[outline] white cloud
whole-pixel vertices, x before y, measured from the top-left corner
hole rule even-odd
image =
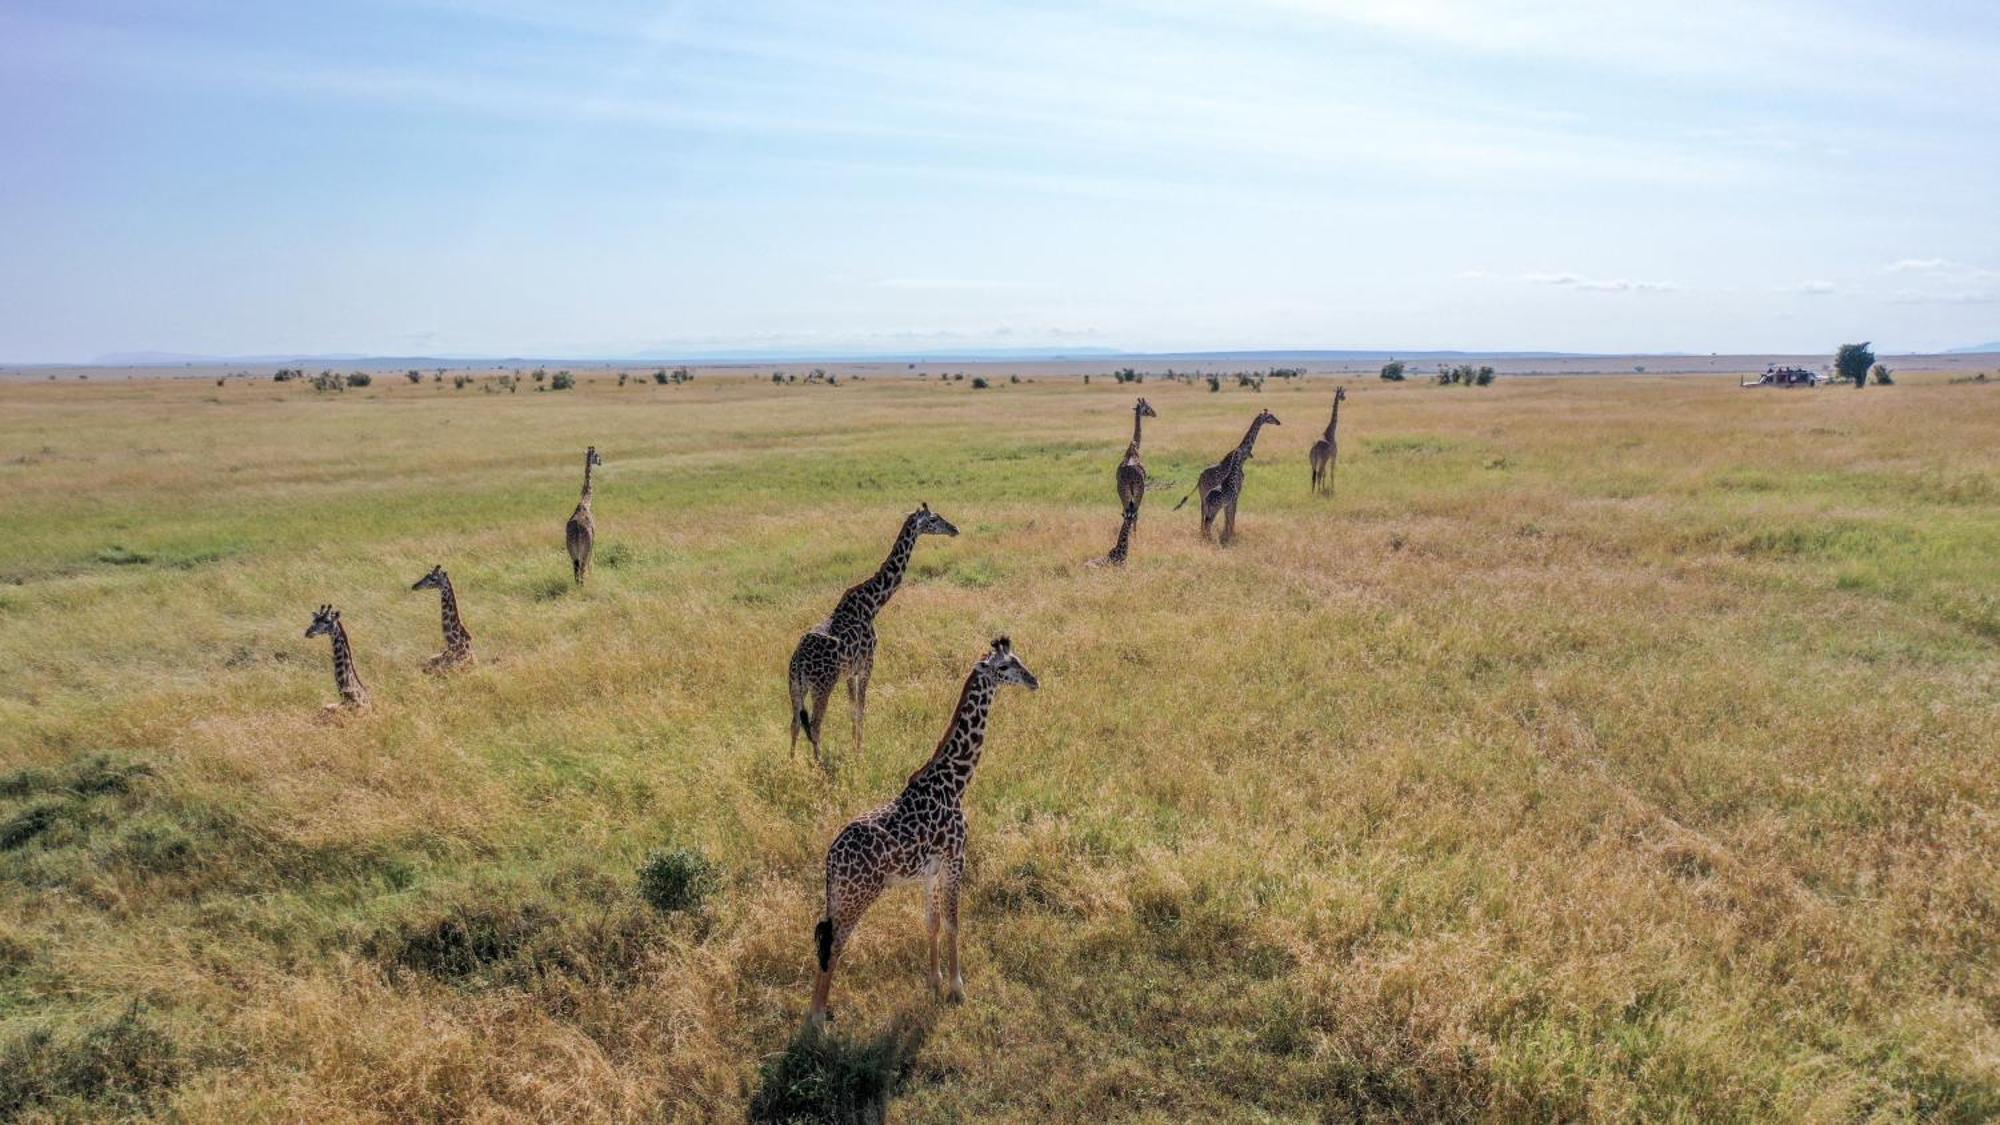
[[[1807,295],[1829,295],[1838,291],[1836,284],[1830,281],[1822,280],[1807,280],[1799,283],[1791,289],[1794,292]]]
[[[1677,292],[1683,287],[1671,282],[1616,278],[1612,279],[1595,278],[1573,273],[1531,273],[1508,275],[1498,275],[1478,270],[1460,271],[1457,277],[1467,279],[1486,279],[1600,292]]]

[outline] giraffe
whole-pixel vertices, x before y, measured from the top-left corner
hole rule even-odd
[[[580,585],[587,575],[594,546],[595,532],[592,505],[594,484],[592,470],[604,462],[594,446],[587,448],[584,480],[580,501],[566,525],[566,540],[568,552],[572,560],[574,581]]]
[[[869,681],[877,640],[873,620],[901,585],[916,540],[924,534],[958,535],[958,528],[929,509],[927,502],[906,517],[886,559],[871,577],[846,590],[830,617],[802,635],[789,662],[793,753],[802,728],[818,760],[825,764],[822,747],[824,713],[835,686],[845,677],[852,706],[855,752],[861,751]],[[810,695],[811,713],[805,708]]]
[[[356,670],[347,633],[340,620],[340,612],[329,605],[322,605],[316,612],[304,636],[308,639],[321,635],[330,635],[331,641],[334,676],[341,699],[339,703],[326,705],[325,712],[364,709],[368,703],[368,693]]]
[[[1142,500],[1148,485],[1147,473],[1140,454],[1142,420],[1146,417],[1157,417],[1157,413],[1142,396],[1134,406],[1134,426],[1132,439],[1115,473],[1120,505],[1134,504]]]
[[[413,585],[412,590],[436,589],[440,592],[442,621],[445,646],[441,653],[425,662],[424,670],[435,673],[448,671],[474,663],[470,632],[466,629],[459,613],[454,588],[444,568],[439,564]]]
[[[1038,680],[1013,654],[1010,640],[1002,635],[971,668],[949,727],[928,762],[911,774],[898,798],[849,822],[831,843],[826,860],[826,911],[814,929],[818,969],[809,1019],[816,1027],[833,1018],[827,1004],[834,968],[864,912],[888,886],[920,880],[926,887],[930,983],[934,992],[955,1003],[963,1000],[964,986],[958,955],[958,903],[965,856],[966,826],[962,798],[981,756],[989,713],[999,686],[1010,683],[1037,690]],[[938,963],[940,922],[947,935],[949,984]]]
[[[1175,506],[1178,511],[1196,492],[1202,495],[1202,532],[1205,539],[1209,537],[1217,513],[1225,514],[1225,521],[1219,542],[1227,546],[1234,538],[1234,519],[1244,480],[1244,463],[1253,456],[1253,449],[1261,426],[1282,424],[1269,410],[1263,410],[1253,421],[1238,446],[1223,457],[1220,461],[1201,472],[1196,487]]]
[[[1111,551],[1103,558],[1091,560],[1087,565],[1121,567],[1125,564],[1128,554],[1131,536],[1138,518],[1140,506],[1136,500],[1125,504],[1123,519],[1117,540]]]
[[[1337,429],[1340,406],[1346,396],[1345,386],[1337,389],[1333,405],[1331,418],[1322,438],[1314,443],[1309,452],[1312,492],[1318,494],[1323,486],[1330,497],[1334,492],[1334,471],[1337,460]]]

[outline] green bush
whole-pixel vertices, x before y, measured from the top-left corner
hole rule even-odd
[[[346,375],[346,384],[351,387],[365,387],[371,384],[372,378],[369,374],[362,372],[354,372]]]
[[[550,382],[550,389],[558,391],[572,389],[575,383],[573,375],[566,370],[556,372]]]
[[[719,886],[719,872],[707,857],[697,850],[681,847],[652,852],[639,869],[638,889],[641,897],[662,913],[692,910]]]

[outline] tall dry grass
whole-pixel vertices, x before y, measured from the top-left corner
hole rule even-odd
[[[224,1119],[690,1119],[824,1109],[944,1117],[1979,1119],[2000,1113],[2000,834],[1994,732],[2000,729],[2000,391],[1915,378],[1863,393],[1737,391],[1728,379],[1505,380],[1488,389],[1350,383],[1335,501],[1310,498],[1304,450],[1324,423],[1332,383],[1227,392],[1149,383],[1148,464],[1186,483],[1265,406],[1285,422],[1259,442],[1234,549],[1217,550],[1155,495],[1124,571],[1088,569],[1118,526],[1112,471],[1129,433],[1130,387],[869,382],[788,388],[713,375],[673,388],[589,378],[569,393],[486,395],[385,381],[333,397],[277,384],[0,384],[0,1011],[0,1104],[26,1117],[132,1113]],[[1002,696],[973,790],[964,1008],[935,1010],[922,981],[921,895],[894,892],[872,911],[840,974],[838,1038],[800,1041],[824,845],[844,818],[890,795],[938,737],[966,664],[1006,631],[1045,689]],[[883,615],[866,753],[851,754],[842,699],[829,712],[835,778],[787,755],[783,666],[793,640],[880,558],[902,514],[926,499],[965,533],[920,544],[909,583]],[[407,589],[435,561],[450,568],[482,662],[442,682],[417,670],[440,643],[435,596]],[[334,724],[327,644],[299,636],[322,601],[342,608],[375,708]],[[586,443],[601,448],[598,570],[573,590],[561,541]],[[712,860],[717,886],[694,906],[662,913],[639,894],[640,865],[670,847]]]

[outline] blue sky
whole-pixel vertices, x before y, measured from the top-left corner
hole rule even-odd
[[[2000,4],[1378,0],[871,5],[440,0],[327,4],[6,0],[0,17],[0,361],[77,361],[112,352],[612,355],[651,349],[909,350],[1057,345],[1140,349],[1316,348],[1819,351],[1862,337],[1894,351],[1964,346],[2000,337]]]

